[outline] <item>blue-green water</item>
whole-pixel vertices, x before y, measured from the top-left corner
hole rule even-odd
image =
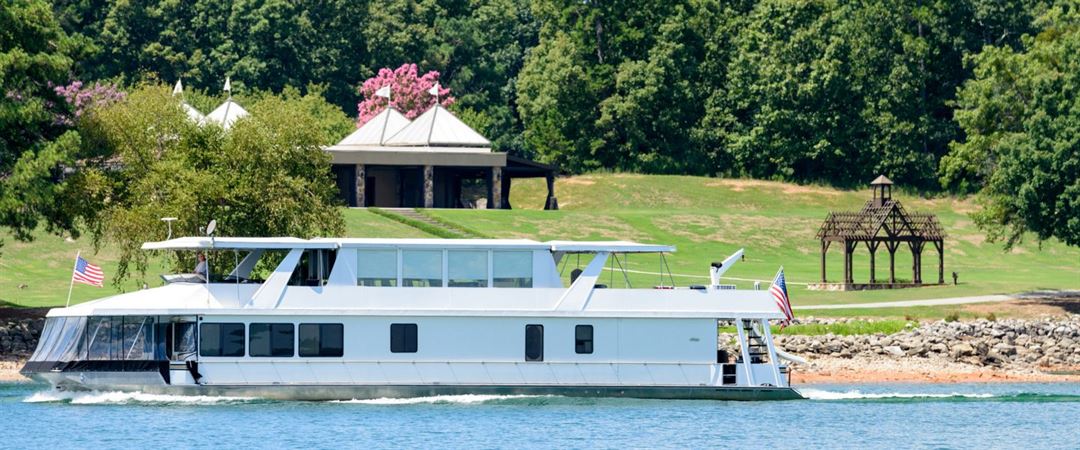
[[[615,448],[668,447],[691,448],[741,447],[830,448],[1080,448],[1080,384],[826,385],[801,388],[812,400],[800,401],[741,403],[736,402],[469,396],[342,402],[284,402],[213,397],[182,397],[113,393],[54,394],[40,384],[0,383],[0,419],[5,435],[0,442],[3,448],[179,448],[296,447],[319,448],[364,447],[457,448],[587,447]]]

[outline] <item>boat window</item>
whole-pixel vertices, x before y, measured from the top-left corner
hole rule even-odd
[[[525,288],[532,287],[533,283],[533,267],[532,252],[522,251],[495,251],[493,254],[493,283],[494,287],[514,288]]]
[[[436,250],[403,250],[402,255],[402,285],[408,287],[442,287],[442,251]]]
[[[343,356],[343,324],[300,324],[299,328],[300,336],[300,344],[299,355],[302,357],[339,357]]]
[[[398,270],[397,255],[397,250],[391,249],[378,249],[374,250],[357,250],[357,283],[361,286],[392,287],[397,285],[397,274]]]
[[[114,359],[112,352],[113,317],[107,316],[92,316],[89,320],[87,331],[87,360],[107,360]]]
[[[533,324],[526,325],[525,336],[525,361],[543,361],[544,351],[544,332],[543,325]]]
[[[249,327],[249,356],[256,357],[292,357],[294,353],[294,325],[290,323],[251,323]]]
[[[448,279],[448,287],[487,287],[488,277],[488,251],[447,251]]]
[[[199,330],[200,356],[215,357],[213,356],[244,357],[244,323],[202,323]]]
[[[114,359],[133,360],[154,360],[154,317],[140,316],[124,316],[122,320],[121,337],[122,347],[113,351],[120,354],[114,356]]]
[[[417,352],[418,346],[418,328],[417,324],[391,324],[391,353],[413,353]]]
[[[312,249],[303,251],[300,260],[290,278],[289,285],[296,286],[323,286],[326,282],[329,276],[331,268],[336,258],[336,251],[319,249]]]
[[[578,354],[593,354],[593,325],[577,325],[575,328],[575,352]]]

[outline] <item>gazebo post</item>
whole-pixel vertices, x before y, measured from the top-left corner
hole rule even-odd
[[[889,255],[890,264],[889,265],[889,280],[890,284],[896,284],[895,273],[895,252],[897,247],[896,243],[891,242],[887,242],[886,244]]]
[[[821,242],[821,254],[820,259],[821,283],[827,283],[826,274],[826,257],[829,244],[828,243],[829,241],[823,239]]]
[[[872,284],[876,282],[876,251],[881,242],[875,241],[867,241],[866,244],[868,249],[870,253],[870,275],[869,282]]]
[[[945,282],[944,276],[943,259],[943,241],[934,241],[935,246],[938,252],[939,258],[938,271],[939,279],[938,284],[944,284]]]

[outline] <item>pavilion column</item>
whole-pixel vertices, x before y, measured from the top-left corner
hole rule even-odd
[[[429,165],[425,165],[423,168],[423,206],[426,208],[434,208],[434,173],[433,166]]]
[[[363,164],[357,164],[355,168],[355,198],[356,202],[355,206],[359,207],[363,207],[367,206],[365,197],[366,187],[366,166]]]
[[[502,205],[501,192],[501,187],[502,171],[500,167],[491,167],[487,180],[488,198],[487,209],[501,209]]]
[[[508,176],[502,176],[500,186],[502,209],[512,209],[512,206],[510,202],[510,194],[512,178]]]
[[[546,210],[558,210],[558,205],[557,200],[555,196],[554,191],[555,182],[554,173],[548,173],[546,177],[547,188],[548,192],[544,208]]]

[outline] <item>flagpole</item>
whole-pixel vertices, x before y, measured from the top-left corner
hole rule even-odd
[[[65,308],[70,306],[70,301],[72,293],[74,281],[74,273],[77,268],[78,261],[81,255],[81,249],[77,253],[75,261],[72,268],[71,279],[69,285],[69,291],[67,300]]]

